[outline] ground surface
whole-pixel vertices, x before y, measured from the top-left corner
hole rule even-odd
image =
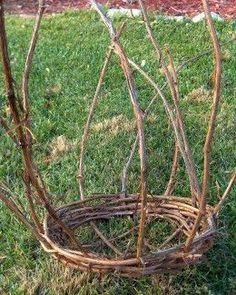
[[[81,11],[77,12],[71,11],[54,16],[49,16],[43,20],[40,35],[40,39],[35,56],[30,81],[30,98],[32,115],[34,142],[34,154],[47,186],[51,193],[51,202],[56,206],[79,199],[77,177],[77,163],[82,133],[103,60],[110,42],[106,30],[94,12]],[[137,280],[122,279],[111,276],[100,277],[96,275],[76,272],[64,268],[43,251],[39,244],[0,202],[0,294],[42,294],[95,295],[102,294],[111,295],[202,294],[227,295],[236,294],[236,199],[234,190],[228,199],[227,204],[221,213],[219,227],[222,234],[202,265],[185,269],[181,274],[148,277]],[[86,195],[97,192],[107,192],[111,193],[120,191],[120,179],[122,169],[126,161],[136,134],[131,105],[129,101],[126,84],[116,58],[114,57],[104,84],[100,102],[93,123],[91,136],[85,160],[86,167],[85,190]],[[218,203],[216,180],[220,188],[220,194],[224,191],[231,173],[236,168],[235,138],[236,114],[236,44],[232,43],[223,47],[224,70],[222,90],[222,102],[217,124],[217,134],[211,163],[212,175],[208,203]],[[183,68],[179,78],[181,94],[181,106],[188,129],[188,134],[197,166],[198,178],[202,178],[202,146],[207,126],[212,98],[211,94],[213,62],[209,54],[198,61]],[[161,101],[157,100],[146,122],[146,134],[148,147],[149,165],[148,187],[151,194],[162,194],[170,172],[174,141]],[[176,64],[211,47],[209,35],[203,22],[196,24],[189,22],[178,23],[161,19],[157,21],[153,18],[152,23],[156,36],[162,45],[166,44],[171,48]],[[142,22],[138,19],[130,19],[122,37],[122,43],[131,58],[143,66],[160,85],[165,82],[157,59],[152,47],[149,43]],[[22,163],[18,150],[0,128],[0,179],[10,187],[17,202],[26,207],[22,182]],[[32,18],[8,17],[6,21],[11,61],[16,82],[19,85],[33,23]],[[134,73],[143,110],[155,94],[152,88],[144,82],[140,75]],[[129,192],[137,192],[139,185],[139,161],[137,152],[129,174]],[[189,196],[188,180],[181,161],[175,195]],[[217,24],[217,31],[221,41],[229,40],[235,32],[235,22],[230,21]],[[9,119],[9,113],[3,88],[3,80],[0,75],[0,91],[1,115]],[[152,237],[155,241],[167,234],[166,229],[158,227],[152,230]],[[123,228],[114,226],[108,229],[114,237]],[[122,20],[117,20],[116,25],[120,25]]]
[[[159,12],[174,15],[195,15],[202,11],[201,0],[146,0],[145,2],[146,6]],[[47,2],[48,6],[47,13],[56,12],[60,12],[68,8],[80,8],[89,7],[89,1],[85,0],[48,0]],[[222,15],[227,18],[236,18],[236,4],[235,0],[210,0],[211,10]],[[6,3],[8,11],[12,13],[30,14],[35,12],[35,7],[38,0],[21,0],[17,1],[13,0],[7,0]],[[130,6],[127,4],[126,0],[101,0],[97,1],[105,4],[110,7],[137,7],[137,0],[131,0],[130,2],[135,3]]]

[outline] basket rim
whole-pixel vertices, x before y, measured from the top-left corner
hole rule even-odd
[[[137,264],[137,259],[131,258],[125,258],[121,260],[113,259],[107,257],[103,255],[98,255],[98,253],[89,252],[90,259],[85,257],[85,253],[78,250],[68,249],[70,248],[64,248],[59,244],[54,241],[50,238],[48,224],[49,215],[46,215],[44,222],[44,228],[45,232],[44,236],[55,251],[61,252],[65,255],[76,255],[79,257],[83,257],[86,261],[91,262],[96,261],[96,263],[102,262],[100,264],[106,264],[110,262],[120,263],[120,265],[124,265],[128,264],[132,262]],[[216,232],[216,228],[214,216],[210,214],[212,211],[212,207],[209,205],[207,205],[208,217],[206,221],[208,228],[207,230],[199,234],[193,241],[193,245],[197,243],[203,239],[215,234]],[[84,200],[80,200],[61,206],[56,209],[56,213],[57,212],[64,209],[71,209],[71,207],[85,204],[91,201],[98,199],[103,199],[107,198],[114,199],[121,198],[122,194],[100,194],[95,196],[89,197]],[[199,210],[191,206],[191,199],[187,198],[172,196],[159,196],[155,195],[155,196],[148,195],[148,200],[163,201],[177,201],[187,204],[195,210],[197,211]],[[156,257],[166,255],[166,253],[170,253],[170,256],[174,251],[181,250],[185,254],[184,247],[184,243],[179,244],[179,245],[162,250],[153,252],[151,254]],[[126,196],[136,198],[136,201],[140,199],[138,194],[129,194]],[[121,199],[125,202],[125,198]],[[94,210],[96,206],[92,206]],[[150,253],[146,255],[150,257]],[[147,256],[142,256],[145,258]]]

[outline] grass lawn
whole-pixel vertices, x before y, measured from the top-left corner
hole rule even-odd
[[[101,67],[109,42],[108,33],[94,12],[70,12],[45,18],[41,28],[40,39],[35,56],[30,82],[35,156],[47,185],[52,195],[52,202],[57,206],[79,198],[76,176],[80,140]],[[9,212],[0,202],[0,294],[149,294],[236,294],[236,199],[234,190],[221,214],[220,227],[222,235],[207,256],[207,260],[201,265],[187,269],[178,274],[149,277],[133,280],[117,278],[110,275],[101,278],[96,275],[77,272],[64,268],[45,253],[31,235]],[[86,157],[86,177],[85,186],[87,195],[96,192],[119,192],[121,172],[136,134],[133,116],[125,81],[116,57],[114,57],[103,87],[101,98],[93,123],[91,136]],[[222,193],[230,177],[230,173],[236,166],[235,140],[236,120],[236,46],[235,42],[223,47],[224,64],[223,91],[221,109],[218,119],[216,140],[214,145],[211,165],[212,173],[209,202],[217,203],[216,180]],[[202,177],[202,150],[211,104],[212,74],[213,66],[208,54],[195,63],[184,68],[180,74],[181,104],[188,130],[188,134],[197,166],[198,176]],[[154,194],[162,194],[170,171],[174,140],[161,101],[157,100],[146,122],[146,131],[149,159],[149,191]],[[171,48],[176,64],[210,47],[210,39],[205,24],[181,23],[159,20],[153,23],[156,35],[162,44],[167,44]],[[141,65],[162,85],[164,80],[152,47],[149,43],[141,19],[129,20],[121,40],[130,57]],[[7,17],[7,26],[11,60],[17,83],[20,80],[32,28],[33,20],[29,18]],[[24,207],[23,187],[21,181],[22,164],[18,150],[0,129],[0,172],[1,180],[8,184]],[[142,106],[144,109],[155,94],[138,73],[134,73]],[[175,194],[185,196],[189,194],[188,180],[181,161]],[[229,39],[235,33],[236,23],[231,21],[217,24],[217,30],[222,42]],[[136,154],[129,176],[129,192],[137,192],[139,183],[139,162]],[[7,116],[8,110],[5,101],[2,76],[0,82],[1,111]],[[64,151],[58,151],[58,136],[65,145]],[[116,20],[118,26],[122,20]]]

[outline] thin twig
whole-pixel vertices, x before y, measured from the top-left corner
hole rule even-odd
[[[12,139],[15,144],[18,144],[17,140],[14,134],[13,135],[13,130],[11,130],[6,121],[1,117],[0,118],[0,124],[5,131],[6,134]]]
[[[217,196],[220,201],[221,198],[221,189],[219,184],[217,180],[215,182],[217,192]]]
[[[139,138],[138,135],[137,135],[131,149],[130,154],[128,160],[125,165],[122,172],[121,185],[121,193],[125,196],[127,192],[127,186],[128,170],[130,166],[134,156],[138,143]]]
[[[128,160],[125,165],[123,169],[121,181],[121,191],[124,196],[127,192],[127,185],[128,171],[135,153],[136,149],[137,149],[138,141],[138,135],[137,135],[133,144],[131,150]],[[152,99],[147,107],[144,112],[144,120],[148,114],[153,104],[156,100],[158,96],[159,95],[155,95]]]
[[[102,68],[98,82],[95,93],[90,109],[88,117],[84,130],[83,136],[81,142],[80,154],[79,169],[79,173],[78,178],[79,182],[80,196],[81,200],[84,200],[84,159],[86,148],[86,144],[88,140],[89,136],[90,128],[91,124],[99,98],[99,97],[104,79],[107,72],[108,66],[110,62],[114,49],[114,48],[115,47],[111,46],[108,51]],[[120,27],[118,35],[120,36],[122,33],[124,29],[126,23],[124,22]]]
[[[222,77],[221,79],[222,71],[222,55],[220,46],[216,30],[210,13],[208,1],[206,0],[202,0],[208,26],[209,31],[211,36],[214,49],[215,67],[214,81],[214,85],[213,104],[208,129],[205,143],[204,148],[204,171],[202,189],[202,194],[201,198],[202,206],[202,210],[205,211],[206,195],[207,197],[209,187],[210,167],[210,163],[212,146],[216,123],[216,118],[219,106],[221,95],[221,83]]]
[[[138,70],[141,75],[152,85],[157,92],[159,96],[160,96],[162,100],[168,115],[171,121],[173,128],[175,132],[176,138],[178,141],[178,145],[180,149],[182,156],[184,160],[187,171],[190,181],[190,182],[194,183],[193,172],[189,162],[182,138],[178,126],[178,120],[175,115],[175,111],[173,109],[170,105],[161,89],[148,74],[144,71],[134,62],[129,59],[129,63],[137,70]]]
[[[117,255],[122,256],[123,256],[123,253],[119,251],[119,249],[112,244],[105,236],[98,228],[94,222],[90,222],[90,226],[91,224],[93,229],[103,242],[117,254]]]
[[[217,214],[221,209],[228,195],[236,182],[236,172],[235,172],[232,177],[222,197],[218,204],[215,206],[214,210],[214,214]]]
[[[182,230],[184,226],[182,225],[174,231],[159,247],[160,250],[163,248],[171,241],[177,236],[178,236],[178,235]]]
[[[175,146],[173,159],[172,164],[171,172],[169,180],[167,184],[166,189],[164,193],[164,195],[171,195],[173,192],[176,182],[176,175],[178,170],[179,158],[180,155],[179,150],[178,143],[179,142],[175,141]]]
[[[79,168],[79,175],[78,175],[80,194],[80,199],[84,201],[84,159],[86,148],[86,144],[88,141],[91,123],[94,115],[95,111],[99,98],[102,86],[112,55],[114,51],[114,47],[112,45],[109,49],[104,62],[100,75],[96,89],[95,93],[90,109],[89,114],[84,131],[81,143],[80,155]],[[121,255],[123,254],[111,243],[109,241],[102,233],[98,228],[94,222],[90,222],[90,224],[94,230],[106,245],[112,249],[116,254]],[[125,28],[126,22],[124,22],[121,26],[119,30],[118,35],[120,36]]]
[[[29,113],[30,109],[29,104],[29,81],[30,71],[32,64],[34,54],[39,35],[39,31],[42,18],[45,8],[45,0],[39,0],[39,6],[32,35],[29,48],[26,59],[22,79],[22,101],[24,116],[25,127],[27,127],[30,131],[30,122]],[[30,132],[26,132],[26,139],[29,144],[32,140],[32,136]]]
[[[115,242],[121,239],[123,239],[135,231],[138,230],[139,227],[137,226],[135,226],[133,227],[129,230],[115,237],[108,240],[111,243]],[[102,241],[100,241],[100,240],[92,244],[87,244],[83,245],[84,247],[89,248],[94,247],[101,243]]]
[[[42,233],[44,232],[43,227],[37,214],[36,211],[33,198],[32,197],[32,192],[31,185],[29,177],[27,173],[23,173],[26,175],[23,175],[23,179],[25,186],[25,195],[28,200],[29,206],[29,207],[31,214],[33,220],[39,232]]]
[[[171,195],[173,192],[176,182],[176,176],[178,168],[179,160],[180,153],[177,140],[175,140],[175,147],[173,159],[172,164],[171,172],[169,180],[167,184],[166,189],[164,195]],[[173,57],[169,48],[168,47],[167,52],[171,69],[171,72],[173,79],[174,84],[176,93],[176,97],[179,102],[179,87],[177,75],[177,71],[175,66],[174,63]]]
[[[25,210],[25,209],[20,197],[17,196],[16,193],[11,190],[5,183],[1,182],[0,183],[0,189],[4,194],[6,193],[11,196],[11,199],[12,197],[16,205],[19,206],[20,209],[23,213]],[[17,204],[16,202],[17,199]]]
[[[20,221],[30,230],[39,241],[44,242],[46,242],[45,241],[42,236],[38,232],[35,228],[36,227],[32,226],[30,222],[29,222],[21,211],[14,202],[10,199],[9,199],[2,194],[0,192],[0,198],[9,210],[13,212]]]
[[[211,48],[209,49],[204,51],[194,56],[187,59],[180,63],[177,67],[177,72],[179,72],[181,70],[190,63],[194,62],[207,55],[213,51],[214,49],[215,48]],[[236,41],[236,36],[233,36],[233,37],[226,41],[225,42],[221,42],[220,45],[221,47],[233,42]]]
[[[26,142],[31,154],[32,144],[32,140],[33,136],[30,130],[31,126],[29,114],[30,114],[29,97],[29,84],[30,70],[32,66],[33,58],[37,43],[39,35],[39,31],[42,18],[45,8],[45,0],[39,0],[39,5],[34,27],[31,39],[30,44],[25,63],[22,79],[22,102],[24,118],[24,127],[26,131],[25,136]],[[43,228],[36,211],[32,195],[31,185],[29,173],[26,167],[25,168],[24,176],[25,192],[26,198],[28,199],[30,211],[35,224],[39,232],[43,233]]]

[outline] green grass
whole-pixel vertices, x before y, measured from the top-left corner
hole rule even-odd
[[[80,140],[100,70],[109,42],[107,32],[95,13],[82,11],[83,12],[67,12],[61,15],[46,17],[43,22],[30,80],[31,105],[33,124],[32,131],[35,137],[35,157],[47,185],[52,194],[52,201],[56,206],[79,198],[76,177]],[[92,274],[84,274],[65,269],[46,254],[30,234],[8,211],[0,202],[0,274],[0,294],[194,294],[236,294],[236,204],[234,190],[221,214],[220,226],[223,234],[214,247],[207,255],[207,262],[197,267],[192,267],[179,274],[148,277],[136,280],[116,278],[110,275],[102,278]],[[133,117],[131,105],[128,97],[126,83],[116,57],[114,57],[105,82],[96,115],[86,157],[86,194],[97,192],[118,192],[120,188],[120,179],[122,168],[129,154],[130,147],[135,137],[135,131],[127,128]],[[217,180],[223,192],[230,177],[229,172],[235,169],[236,163],[235,143],[236,117],[236,43],[223,47],[224,57],[223,91],[221,111],[218,117],[217,132],[211,165],[212,173],[209,202],[217,202],[215,183]],[[208,55],[181,71],[180,75],[181,105],[188,128],[188,133],[197,166],[198,176],[202,177],[202,146],[206,130],[209,111],[211,103],[207,100],[199,101],[188,94],[202,86],[206,91],[211,91],[212,59]],[[151,119],[147,120],[146,129],[150,169],[148,183],[150,193],[160,194],[163,192],[169,174],[173,149],[173,133],[168,128],[168,124],[162,104],[158,99],[151,113]],[[209,35],[204,24],[180,23],[161,20],[152,24],[161,43],[169,45],[177,63],[210,47]],[[165,81],[159,70],[154,51],[148,41],[142,22],[137,19],[130,20],[122,37],[122,42],[130,57],[139,63],[146,59],[145,69],[161,84]],[[7,28],[11,59],[16,81],[19,83],[33,23],[32,19],[7,17]],[[25,205],[21,180],[22,164],[18,150],[0,129],[0,178],[9,185],[19,200]],[[54,158],[50,162],[44,161],[52,153],[52,143],[61,135],[65,136],[72,147],[69,151]],[[134,73],[142,107],[145,108],[155,93],[142,79],[139,74]],[[139,162],[137,153],[129,175],[129,192],[137,192],[139,183]],[[235,22],[217,23],[217,30],[222,41],[229,39],[235,32]],[[188,195],[189,188],[187,179],[182,162],[178,175],[179,180],[175,194]],[[125,123],[96,131],[97,124],[104,125],[104,121],[122,115]],[[0,83],[1,109],[2,113],[6,112],[6,107],[2,77]],[[153,228],[149,230],[154,240],[158,229]],[[159,229],[168,230],[168,226],[161,224]],[[121,20],[117,20],[115,24],[120,25]]]

